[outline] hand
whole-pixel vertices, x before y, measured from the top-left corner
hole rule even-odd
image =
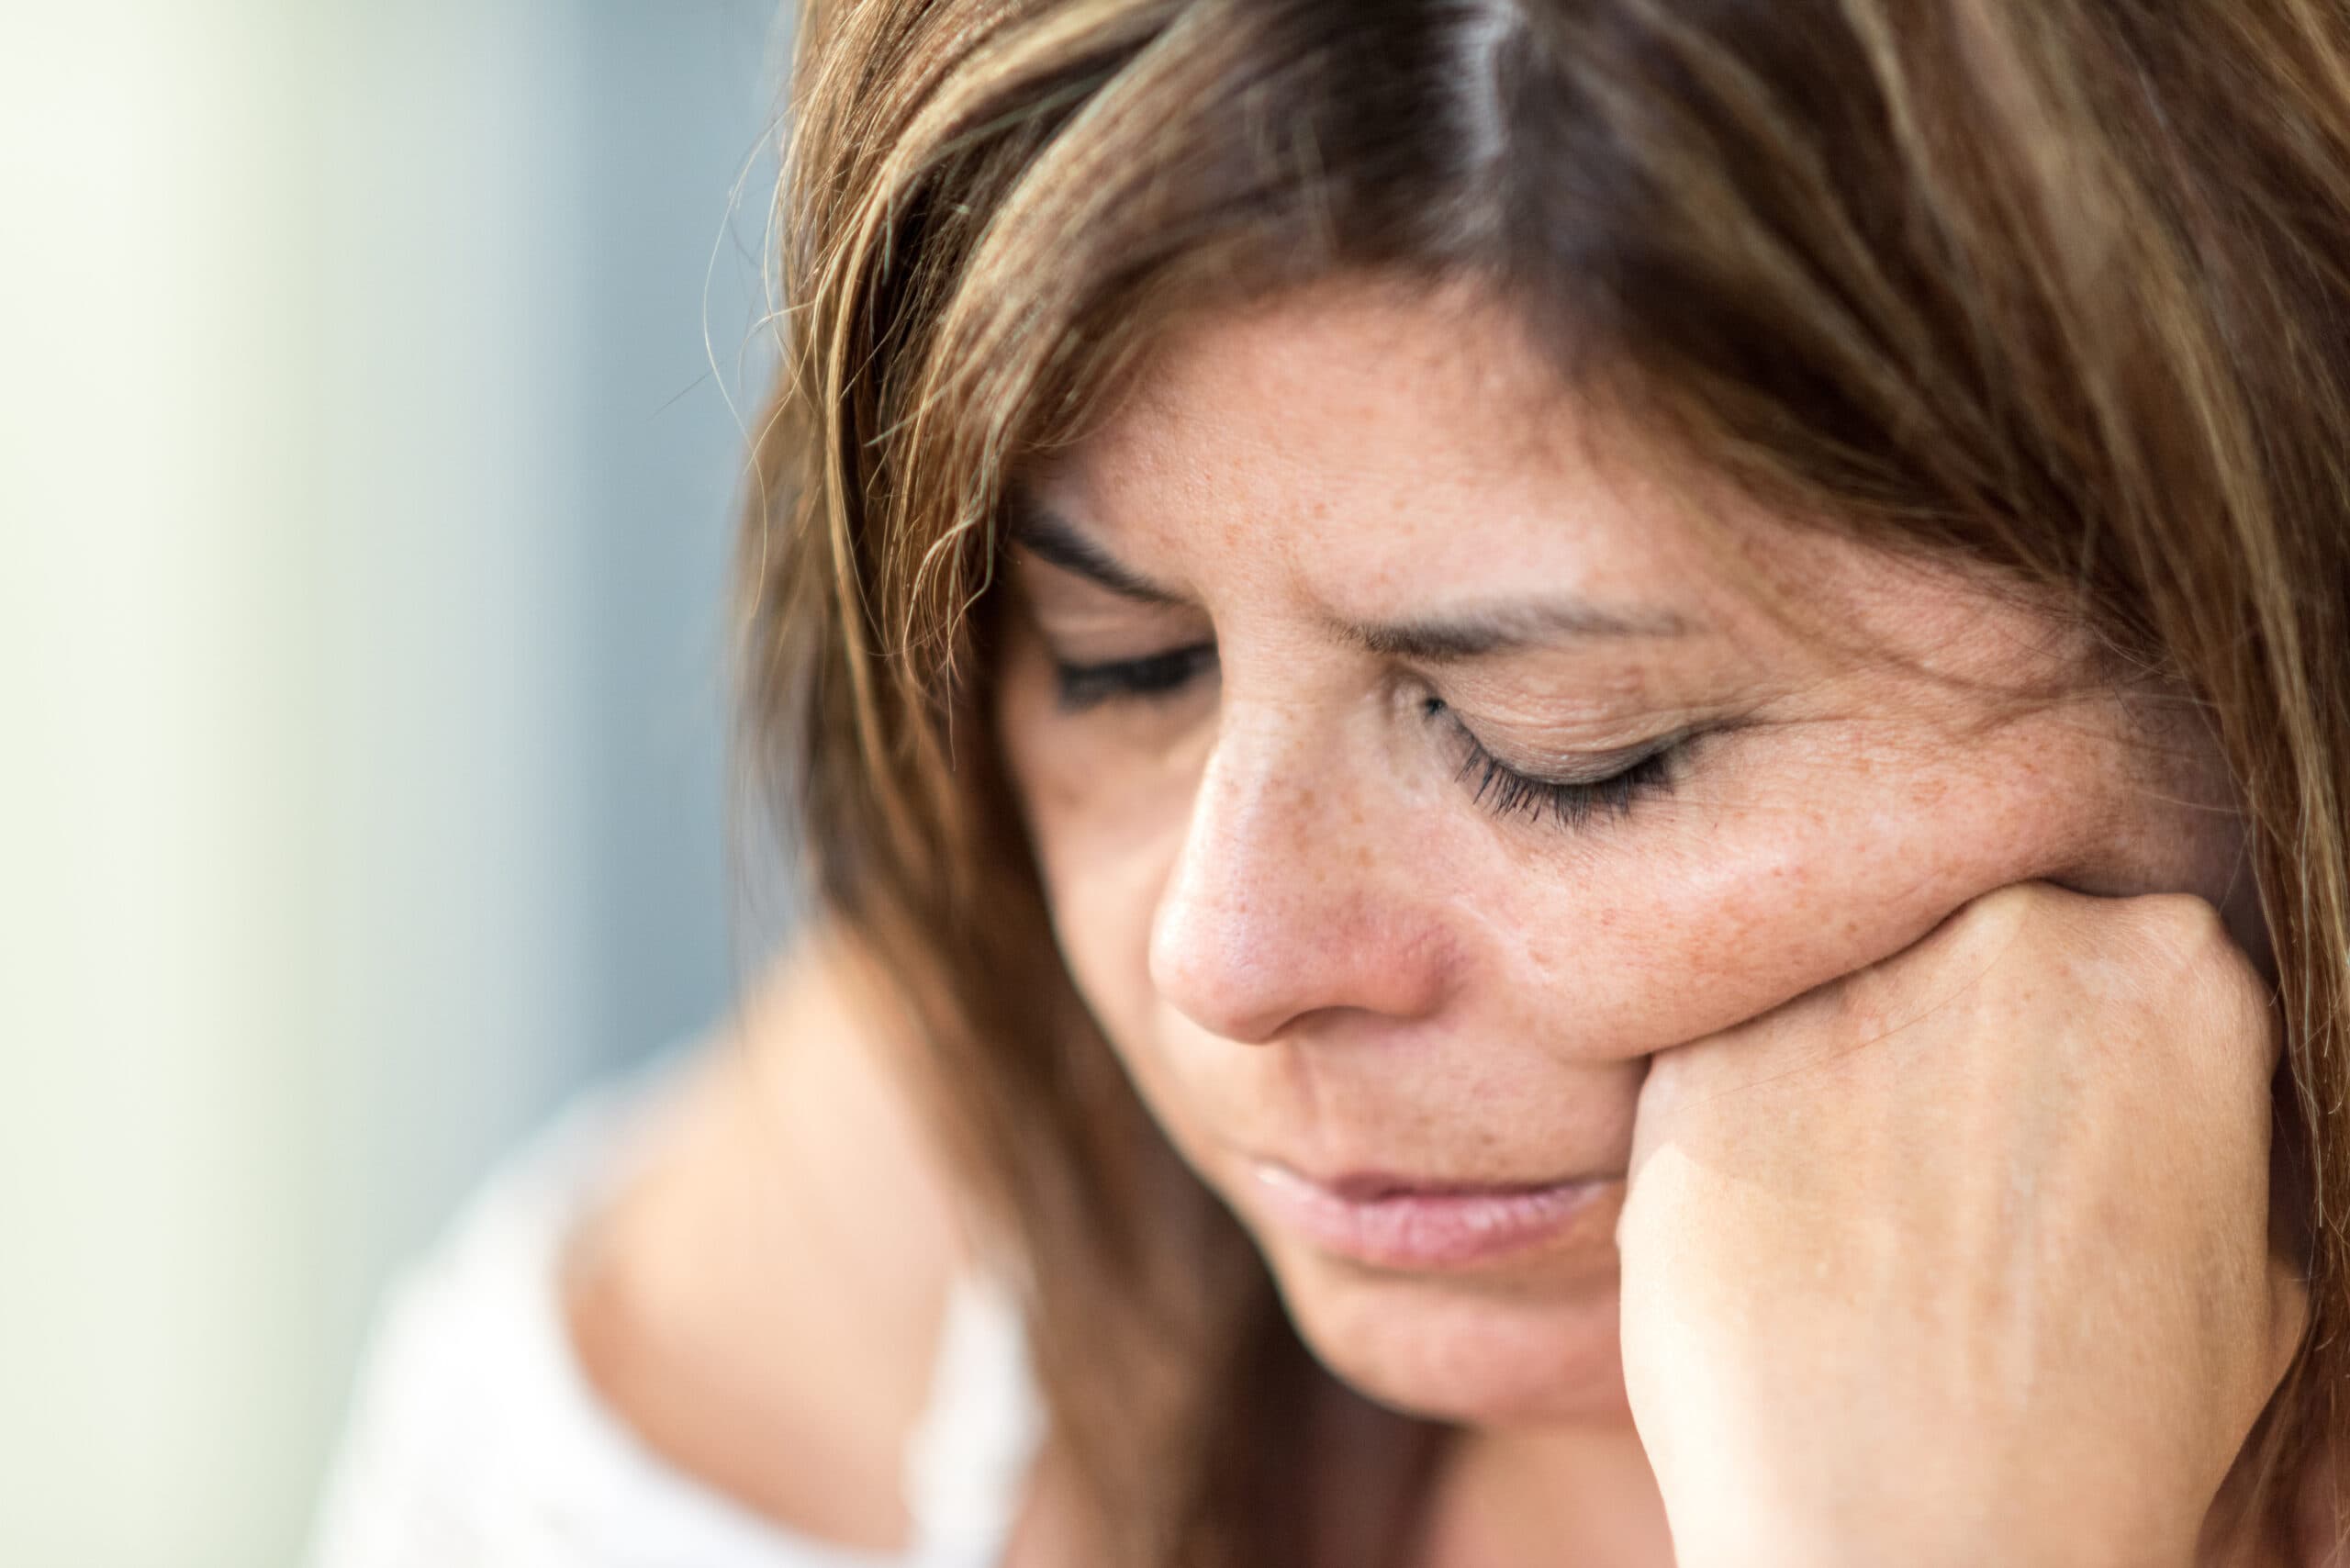
[[[2183,1565],[2191,1562],[2206,1510],[2288,1361],[2306,1319],[2306,1291],[2268,1252],[2270,1084],[2279,1041],[2267,991],[2207,904],[2183,895],[2103,901],[2029,883],[1976,899],[1909,949],[1734,1029],[1656,1056],[1641,1092],[1621,1244],[1623,1358],[1631,1408],[1665,1500],[1682,1568],[1859,1564]]]

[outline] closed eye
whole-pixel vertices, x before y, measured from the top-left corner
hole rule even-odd
[[[1581,827],[1596,816],[1622,816],[1644,795],[1669,792],[1677,779],[1678,764],[1693,735],[1684,731],[1595,761],[1591,776],[1571,778],[1536,777],[1514,767],[1492,754],[1440,699],[1431,699],[1423,707],[1428,718],[1447,720],[1463,753],[1457,775],[1477,804],[1504,819],[1520,815],[1538,823],[1547,817],[1560,828]]]
[[[1129,659],[1086,664],[1053,661],[1058,704],[1064,712],[1080,712],[1110,701],[1125,700],[1148,700],[1170,697],[1216,667],[1216,647],[1209,641]]]

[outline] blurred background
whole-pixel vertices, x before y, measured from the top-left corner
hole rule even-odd
[[[725,572],[743,439],[769,362],[760,324],[777,86],[787,45],[769,5],[692,0],[0,0],[0,1564],[46,1568],[253,1568],[296,1561],[373,1304],[494,1158],[578,1084],[711,1024],[775,932],[737,907],[724,832]]]

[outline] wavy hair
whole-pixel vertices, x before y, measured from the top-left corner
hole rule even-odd
[[[2286,1206],[2304,1210],[2315,1320],[2242,1464],[2244,1541],[2286,1528],[2294,1481],[2338,1433],[2350,1301],[2350,8],[2316,0],[811,0],[801,21],[778,235],[786,346],[741,543],[745,774],[803,848],[813,899],[895,980],[920,1047],[906,1070],[1026,1303],[1057,1442],[1106,1561],[1145,1568],[1281,1568],[1309,1560],[1307,1520],[1342,1488],[1374,1540],[1405,1542],[1438,1435],[1394,1418],[1395,1483],[1365,1484],[1371,1451],[1317,1422],[1333,1389],[1290,1331],[1256,1251],[1156,1132],[1068,980],[990,736],[993,577],[1007,489],[1032,457],[1080,438],[1153,340],[1181,317],[1338,274],[1486,286],[1518,307],[1568,384],[1606,392],[1689,463],[1783,513],[1887,546],[1958,556],[2053,594],[2129,668],[2174,683],[2203,707],[2245,803],[2288,1040],[2277,1105]]]

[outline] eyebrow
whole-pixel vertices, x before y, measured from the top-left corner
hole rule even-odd
[[[1141,603],[1163,607],[1182,605],[1181,596],[1157,585],[1131,571],[1061,515],[1027,496],[1015,494],[1010,501],[1009,534],[1012,542],[1049,564],[1087,579],[1117,595]]]
[[[1614,638],[1658,639],[1685,636],[1693,628],[1681,617],[1669,611],[1622,610],[1574,597],[1506,600],[1403,622],[1369,622],[1337,620],[1330,627],[1339,638],[1375,656],[1433,664],[1460,662],[1563,641]],[[1010,540],[1049,564],[1080,577],[1121,597],[1154,607],[1182,606],[1182,597],[1133,572],[1065,517],[1026,496],[1015,496],[1010,508]]]

